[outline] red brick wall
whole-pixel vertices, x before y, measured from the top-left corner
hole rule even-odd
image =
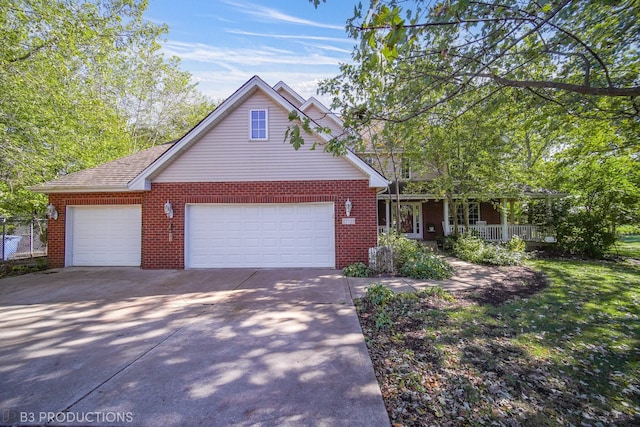
[[[444,219],[443,204],[443,200],[430,200],[422,204],[423,221],[424,225],[424,231],[423,235],[424,240],[435,240],[435,238],[444,234],[442,223]],[[427,232],[427,224],[435,224],[435,232]]]
[[[480,217],[482,221],[486,221],[487,224],[501,224],[501,214],[497,207],[500,205],[495,205],[491,202],[481,202],[480,205]]]
[[[49,195],[49,203],[54,205],[59,214],[57,220],[52,219],[48,220],[47,238],[48,244],[47,250],[48,258],[48,266],[51,268],[57,268],[64,267],[65,263],[65,234],[67,206],[82,205],[116,205],[139,204],[143,203],[143,193],[130,193],[118,192],[116,193],[106,192],[100,193],[61,193]]]
[[[336,269],[358,261],[367,262],[369,248],[377,245],[376,207],[376,191],[368,186],[368,181],[337,180],[335,181],[301,181],[202,183],[152,183],[152,191],[146,195],[143,211],[142,267],[150,269],[166,268],[175,269],[184,269],[184,225],[185,203],[282,203],[335,202],[335,221]],[[342,225],[342,218],[346,216],[344,210],[344,203],[348,197],[353,205],[351,216],[356,219],[356,225]],[[163,212],[163,205],[168,200],[172,203],[174,214],[173,220],[169,220]],[[172,226],[173,239],[170,243],[168,236],[170,222]]]
[[[142,269],[184,269],[184,216],[186,203],[280,203],[335,202],[335,235],[336,269],[358,261],[367,262],[369,248],[377,245],[376,201],[376,191],[368,186],[368,180],[337,180],[333,181],[305,181],[201,183],[154,183],[150,192],[138,193],[105,193],[51,194],[50,199],[60,214],[57,221],[50,221],[49,236],[49,267],[64,267],[64,241],[66,205],[113,204],[142,204]],[[351,215],[356,221],[355,225],[342,225],[342,218],[346,217],[343,206],[348,197],[353,205]],[[172,203],[174,214],[173,219],[169,220],[162,209],[167,200]],[[168,241],[171,230],[172,240]]]

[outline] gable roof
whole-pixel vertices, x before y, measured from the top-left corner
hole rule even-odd
[[[183,137],[167,151],[167,153],[140,173],[129,185],[130,190],[146,190],[150,189],[152,177],[156,176],[183,152],[196,142],[202,136],[206,134],[208,130],[215,126],[229,114],[234,108],[245,100],[257,90],[261,90],[278,105],[288,111],[297,108],[257,76],[254,76]],[[374,169],[352,152],[349,150],[344,157],[369,178],[369,186],[373,188],[386,188],[388,181]],[[332,138],[328,135],[316,134],[327,143]],[[301,117],[306,118],[304,112],[298,110]]]
[[[252,95],[255,91],[260,90],[276,103],[288,111],[296,109],[302,118],[308,117],[277,90],[285,91],[297,100],[304,100],[282,81],[273,88],[255,75],[188,132],[176,142],[157,146],[141,152],[89,169],[70,174],[31,188],[32,191],[45,193],[66,192],[131,191],[142,191],[151,189],[151,180],[166,168],[185,151],[232,112],[235,108]],[[387,188],[388,180],[348,149],[344,158],[369,178],[369,186],[373,188]],[[324,111],[330,111],[312,97],[309,104],[305,101],[301,104],[316,105]],[[332,136],[315,134],[324,141],[328,143]]]
[[[285,83],[283,81],[279,81],[273,88],[274,90],[286,99],[288,99],[296,108],[298,108],[305,103],[305,99]],[[283,91],[288,97],[281,94]],[[292,103],[291,101],[296,101]]]
[[[131,155],[100,165],[96,167],[75,172],[30,188],[31,191],[44,193],[97,191],[130,191],[128,184],[146,168],[155,161],[170,148],[176,142],[172,142],[153,147]]]

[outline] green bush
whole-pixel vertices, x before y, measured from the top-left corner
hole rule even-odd
[[[615,243],[616,239],[615,233],[610,231],[610,227],[606,220],[588,211],[580,211],[576,212],[568,212],[557,222],[556,227],[557,245],[560,250],[569,254],[589,257],[598,259],[603,257],[608,249]]]
[[[343,274],[348,277],[369,277],[372,273],[368,266],[361,262],[357,262],[348,266],[343,269]]]
[[[400,271],[403,276],[419,279],[433,279],[440,280],[448,278],[452,276],[454,272],[453,268],[442,258],[433,254],[425,252],[421,252],[408,260],[402,267]]]
[[[507,248],[511,251],[517,252],[524,253],[526,248],[526,242],[518,236],[516,235],[512,237],[512,239],[508,242],[507,243]]]
[[[630,225],[626,224],[628,225],[622,225],[618,226],[616,231],[617,231],[618,236],[631,235],[640,235],[640,226],[638,225]]]
[[[421,244],[414,240],[409,239],[405,236],[396,232],[382,234],[379,242],[380,246],[390,246],[393,253],[393,262],[395,271],[399,271],[408,259],[416,256],[425,249]]]
[[[470,235],[462,235],[452,244],[452,253],[457,257],[464,260],[475,263],[482,263],[486,255],[486,245],[480,238]]]
[[[388,287],[380,283],[376,283],[367,288],[364,301],[373,307],[373,316],[376,328],[379,330],[385,329],[393,327],[394,323],[386,309],[387,304],[394,299],[395,295],[393,291]]]
[[[371,304],[375,307],[383,307],[394,297],[394,293],[389,287],[384,285],[380,283],[376,283],[366,288],[365,300]]]
[[[453,253],[456,257],[477,264],[504,265],[519,265],[525,257],[525,242],[515,235],[509,242],[501,244],[492,244],[472,235],[465,234],[459,237],[453,246]]]
[[[394,270],[404,276],[421,279],[444,279],[450,277],[453,273],[453,269],[446,261],[434,254],[431,249],[423,245],[418,241],[409,239],[402,234],[394,233],[385,234],[380,237],[380,245],[385,246],[390,246],[393,253],[393,258]]]

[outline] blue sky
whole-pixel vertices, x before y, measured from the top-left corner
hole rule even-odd
[[[338,75],[340,63],[349,62],[354,39],[349,39],[344,29],[346,21],[351,17],[357,0],[328,0],[316,9],[308,0],[280,0],[262,1],[240,0],[180,0],[150,0],[145,16],[149,21],[169,24],[169,33],[163,46],[166,54],[179,56],[182,60],[182,68],[192,74],[201,91],[216,101],[227,97],[254,75],[258,75],[272,85],[282,80],[304,97],[316,96],[317,81]],[[328,104],[328,100],[318,97],[322,101]]]

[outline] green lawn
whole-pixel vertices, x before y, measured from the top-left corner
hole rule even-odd
[[[615,255],[630,258],[640,259],[640,235],[630,235],[621,237],[609,251],[609,253]]]
[[[377,375],[392,422],[407,425],[449,424],[456,425],[577,425],[640,425],[640,266],[628,263],[596,262],[556,260],[534,260],[531,265],[548,276],[549,286],[536,295],[493,306],[475,304],[466,294],[455,294],[453,303],[433,295],[392,296],[383,308],[364,299],[356,303]],[[384,311],[384,322],[376,322]]]

